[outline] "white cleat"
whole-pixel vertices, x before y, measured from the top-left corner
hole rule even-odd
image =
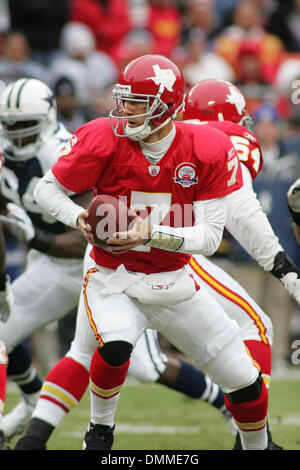
[[[34,407],[26,402],[24,398],[22,397],[20,402],[15,406],[11,412],[3,416],[2,423],[2,428],[5,439],[8,440],[12,439],[15,435],[22,434],[26,427],[28,425],[33,413]]]

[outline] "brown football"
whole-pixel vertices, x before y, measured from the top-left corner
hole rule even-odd
[[[120,232],[127,231],[130,222],[130,218],[128,214],[128,208],[126,202],[126,198],[119,198],[104,194],[102,194],[94,197],[91,201],[87,209],[88,213],[87,223],[91,226],[95,241],[97,243],[105,246],[107,237],[109,238],[116,232]]]

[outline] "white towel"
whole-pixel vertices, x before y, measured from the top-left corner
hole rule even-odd
[[[130,296],[138,299],[142,303],[160,305],[173,305],[192,298],[196,292],[196,286],[195,281],[184,268],[179,270],[170,272],[164,272],[145,275],[144,277],[126,288],[125,293]]]

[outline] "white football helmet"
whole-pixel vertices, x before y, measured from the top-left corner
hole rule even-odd
[[[36,79],[26,78],[21,78],[7,86],[5,90],[0,97],[0,121],[2,128],[3,148],[7,153],[6,158],[17,158],[21,160],[26,160],[33,157],[41,145],[57,128],[57,114],[56,103],[53,93],[48,86],[41,81]]]

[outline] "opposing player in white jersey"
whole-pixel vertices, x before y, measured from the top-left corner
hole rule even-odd
[[[82,279],[82,258],[87,244],[79,232],[68,228],[51,217],[40,208],[33,198],[33,193],[36,183],[54,163],[62,146],[69,140],[70,134],[56,118],[56,105],[52,91],[40,80],[23,78],[11,83],[1,95],[0,106],[0,120],[2,127],[1,145],[4,159],[1,181],[1,197],[5,204],[7,212],[5,223],[13,234],[22,239],[29,250],[24,273],[13,282],[11,288],[14,301],[11,315],[6,322],[0,322],[0,340],[5,343],[9,357],[7,373],[21,387],[22,399],[13,412],[20,422],[31,412],[40,392],[41,382],[33,365],[29,353],[22,341],[37,329],[60,318],[77,306]],[[7,414],[3,419],[3,428],[5,432]],[[82,204],[85,196],[80,196]]]
[[[193,294],[187,286],[193,278],[182,275],[191,252],[213,253],[219,241],[219,231],[226,219],[226,201],[223,197],[240,187],[240,164],[233,145],[225,134],[207,127],[173,121],[183,103],[184,85],[182,74],[172,62],[160,56],[150,55],[139,58],[126,67],[114,91],[118,104],[124,104],[124,114],[111,114],[112,130],[105,118],[90,123],[77,131],[72,150],[67,157],[60,159],[36,188],[35,195],[39,203],[60,220],[66,221],[76,227],[77,222],[89,242],[93,240],[84,221],[87,214],[74,206],[54,182],[57,177],[62,185],[78,192],[94,186],[99,191],[115,195],[130,195],[129,202],[141,195],[139,201],[151,206],[157,204],[158,195],[178,206],[194,206],[195,223],[184,221],[175,228],[173,219],[169,224],[150,227],[147,221],[138,217],[132,230],[115,239],[109,239],[110,250],[106,251],[94,246],[92,255],[98,266],[88,271],[84,286],[84,295],[89,319],[100,345],[94,352],[91,362],[90,379],[92,419],[84,440],[87,449],[110,449],[113,441],[114,415],[120,390],[127,373],[131,351],[144,327],[158,329],[199,365],[203,365],[209,374],[223,389],[226,395],[226,403],[238,423],[251,423],[251,429],[242,429],[244,448],[263,449],[268,446],[266,431],[266,386],[246,358],[250,359],[241,340],[239,330],[237,336],[232,333],[236,325],[202,288]],[[149,292],[150,279],[159,277],[154,274],[162,271],[168,285],[166,291],[158,282]],[[153,166],[146,157],[150,151],[162,158]],[[95,284],[99,281],[108,291],[105,300]],[[75,168],[82,170],[80,182],[75,183]],[[175,272],[181,273],[181,287],[174,279]],[[228,327],[234,338],[229,342]],[[140,251],[131,251],[140,245]],[[151,299],[143,297],[150,292]]]

